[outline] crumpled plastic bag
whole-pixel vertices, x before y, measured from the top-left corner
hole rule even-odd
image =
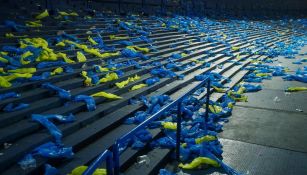
[[[17,98],[21,96],[21,95],[15,92],[6,92],[8,93],[0,94],[0,100],[4,100],[10,98]]]
[[[101,92],[96,93],[91,95],[93,97],[104,97],[108,99],[119,99],[123,98],[114,94],[101,91]]]
[[[115,83],[115,84],[118,88],[122,88],[129,84],[131,82],[133,82],[139,80],[141,77],[137,75],[133,76],[135,77],[128,77],[128,79],[121,82]]]
[[[71,95],[69,91],[63,89],[51,84],[52,83],[44,83],[42,84],[42,88],[43,88],[55,91],[57,92],[60,98],[64,99],[69,100],[71,99]]]
[[[78,102],[83,101],[86,103],[86,108],[87,106],[88,111],[94,111],[96,108],[96,104],[94,98],[90,96],[84,95],[77,95],[79,96],[75,96],[73,99],[74,102]]]
[[[212,159],[208,157],[198,157],[196,158],[191,162],[187,164],[182,164],[182,163],[178,165],[180,168],[187,169],[195,169],[202,165],[203,164],[212,165],[210,166],[216,167],[220,167],[219,163],[215,160]]]
[[[145,82],[148,86],[154,85],[156,83],[160,81],[161,80],[157,77],[151,77],[153,78],[146,79]]]
[[[54,167],[49,164],[45,164],[45,171],[44,175],[59,175],[60,174],[58,170]]]
[[[78,62],[86,62],[86,60],[87,60],[85,56],[82,52],[78,51],[77,54],[77,58]]]

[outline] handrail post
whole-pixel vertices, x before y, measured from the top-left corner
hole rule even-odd
[[[119,160],[119,142],[117,139],[115,143],[113,146],[112,151],[113,149],[113,153],[114,169],[114,175],[119,175],[120,170],[118,169],[120,169]]]
[[[107,171],[107,175],[113,175],[113,157],[111,152],[111,155],[107,157],[106,166]]]
[[[205,119],[205,128],[207,129],[206,123],[208,122],[209,112],[209,107],[210,93],[210,86],[211,80],[209,76],[207,82],[207,87],[206,100],[206,104]]]
[[[178,103],[177,116],[177,125],[176,140],[176,159],[179,163],[180,159],[180,149],[181,133],[181,129],[182,115],[181,108],[182,104],[182,100],[181,99]]]

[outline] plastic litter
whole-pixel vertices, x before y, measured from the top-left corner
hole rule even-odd
[[[275,97],[274,97],[273,101],[276,103],[280,102],[282,100],[277,96]]]
[[[122,88],[129,84],[131,82],[133,82],[138,80],[142,77],[140,77],[137,75],[133,76],[135,77],[128,77],[128,79],[121,82],[115,83],[115,84],[118,88]]]
[[[179,167],[185,169],[193,169],[197,168],[203,164],[212,165],[210,166],[216,167],[220,167],[219,163],[215,160],[212,159],[208,157],[198,157],[194,159],[191,163],[187,164],[179,164]]]
[[[60,98],[64,99],[69,100],[71,99],[71,95],[69,91],[63,89],[51,84],[52,83],[44,83],[42,84],[42,88],[43,88],[51,90],[56,91]]]
[[[83,175],[83,174],[88,167],[86,166],[80,166],[75,168],[74,168],[71,173],[67,174],[70,175]],[[94,172],[93,175],[107,175],[107,173],[106,169],[97,168]]]
[[[137,84],[139,85],[134,85],[130,90],[132,91],[137,90],[142,88],[147,87],[147,84]]]
[[[72,158],[72,157],[74,154],[72,150],[72,147],[64,147],[58,144],[56,144],[52,142],[48,142],[42,145],[41,145],[33,150],[32,154],[35,155],[39,155],[43,157],[50,158]]]
[[[150,165],[150,160],[148,156],[147,155],[144,155],[137,157],[136,166],[139,168],[145,165],[148,166]]]
[[[48,164],[45,164],[45,171],[44,175],[58,175],[59,173],[59,171],[54,167]]]
[[[303,91],[307,91],[307,87],[289,87],[284,91],[291,92]]]
[[[123,98],[114,94],[109,93],[101,91],[101,92],[96,93],[91,95],[93,97],[104,97],[108,99],[119,99]]]
[[[77,54],[77,58],[78,62],[86,62],[86,60],[87,60],[85,56],[82,52],[78,51]]]
[[[42,125],[49,130],[50,133],[54,138],[56,142],[57,143],[61,143],[62,133],[52,122],[48,120],[49,119],[41,115],[33,114],[32,115],[32,120],[35,121],[39,122]]]
[[[24,156],[18,163],[23,170],[27,170],[29,169],[36,168],[36,161],[31,154],[28,154]]]
[[[151,78],[150,78],[146,80],[145,79],[145,83],[149,86],[153,85],[161,80],[157,77],[153,77]]]
[[[8,93],[0,94],[0,100],[3,100],[11,98],[17,98],[21,96],[21,95],[15,92],[6,92]]]
[[[39,20],[45,18],[49,16],[48,10],[46,10],[44,11],[35,17],[38,21]]]
[[[172,173],[165,169],[160,169],[159,171],[159,175],[177,175],[173,173]]]
[[[30,106],[29,104],[21,103],[16,104],[14,103],[10,103],[6,105],[2,110],[5,112],[12,112],[24,109],[29,107]]]
[[[90,96],[84,95],[77,95],[79,96],[75,96],[73,99],[73,101],[77,102],[84,101],[86,104],[86,108],[87,106],[88,111],[94,111],[96,108],[96,104],[94,98]]]

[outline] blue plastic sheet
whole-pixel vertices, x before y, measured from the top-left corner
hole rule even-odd
[[[71,99],[71,95],[69,91],[65,90],[54,85],[50,83],[44,83],[42,84],[42,88],[43,88],[55,91],[58,93],[59,97],[66,100],[70,100]]]
[[[87,106],[88,111],[94,111],[96,108],[96,104],[94,98],[90,96],[84,95],[77,95],[79,96],[75,96],[73,99],[73,101],[77,102],[84,101],[86,104],[86,108]]]
[[[159,171],[159,175],[177,175],[173,173],[172,173],[165,169],[160,169]]]
[[[51,72],[45,72],[41,73],[41,75],[34,75],[29,79],[32,81],[38,81],[47,79],[51,76]]]
[[[294,81],[299,81],[305,83],[307,83],[307,66],[306,68],[305,66],[303,71],[300,69],[298,69],[294,75],[288,74],[282,78],[285,80],[290,81],[296,80]]]
[[[175,73],[170,70],[165,69],[161,68],[156,68],[158,69],[152,69],[151,72],[152,75],[157,76],[161,78],[167,78],[165,77],[169,78],[172,78],[177,76]]]
[[[0,100],[3,100],[11,98],[17,98],[21,96],[21,95],[15,92],[6,92],[8,93],[0,94]]]
[[[255,85],[243,83],[245,84],[241,85],[245,88],[245,92],[256,92],[262,90],[262,89],[261,85]]]
[[[30,106],[29,104],[21,103],[16,103],[18,104],[12,103],[10,103],[6,105],[2,110],[6,112],[12,112],[24,109],[29,107]]]
[[[12,31],[17,32],[21,32],[25,30],[26,28],[26,26],[18,24],[13,21],[9,20],[5,20],[4,23],[4,24],[6,27],[11,29]]]
[[[36,160],[34,159],[32,154],[26,154],[18,163],[23,170],[26,170],[30,168],[36,168]]]

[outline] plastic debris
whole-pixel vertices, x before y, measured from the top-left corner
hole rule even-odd
[[[24,109],[29,107],[30,106],[29,104],[21,103],[16,104],[14,103],[10,103],[6,105],[2,110],[6,112],[12,112]]]
[[[69,100],[71,99],[71,95],[69,91],[63,89],[51,84],[52,83],[44,83],[42,84],[42,88],[43,88],[51,90],[56,91],[60,98],[64,99]]]
[[[93,97],[104,97],[108,99],[119,99],[123,98],[114,94],[109,93],[101,91],[101,92],[96,93],[91,95]]]
[[[85,56],[82,52],[78,51],[77,54],[77,58],[78,62],[86,62],[86,60],[87,60]]]
[[[282,100],[277,96],[275,97],[274,97],[273,101],[276,103],[280,102]]]
[[[132,91],[137,90],[142,88],[147,87],[147,84],[137,84],[139,85],[134,85],[130,90]]]
[[[45,164],[45,171],[44,175],[58,175],[59,173],[59,171],[54,167],[48,164]]]
[[[79,96],[75,96],[73,99],[73,101],[77,102],[84,101],[86,104],[86,108],[87,106],[88,111],[94,111],[96,108],[96,104],[94,98],[90,96],[84,95],[77,95]]]
[[[88,167],[86,166],[80,166],[75,168],[74,168],[71,173],[67,174],[70,175],[83,175],[83,174]],[[93,175],[107,175],[107,173],[106,169],[97,168],[94,172]]]
[[[28,154],[24,156],[18,163],[23,170],[27,170],[29,169],[36,168],[36,161],[31,154]]]
[[[146,155],[141,155],[143,156],[139,156],[137,157],[136,166],[140,168],[140,167],[144,165],[149,166],[150,164],[150,160],[148,156]]]
[[[284,91],[291,92],[303,91],[307,91],[307,87],[289,87]]]
[[[6,92],[8,93],[0,94],[0,100],[3,100],[11,98],[17,98],[21,96],[21,95],[15,92]]]
[[[74,154],[72,150],[72,147],[64,147],[60,145],[56,144],[52,142],[48,142],[42,145],[41,145],[33,150],[32,154],[35,155],[39,155],[43,157],[50,158],[72,158],[72,157]]]
[[[131,82],[133,82],[138,80],[142,77],[140,77],[137,75],[133,76],[135,77],[128,77],[128,79],[121,82],[115,83],[115,84],[118,88],[122,88],[129,84]]]
[[[198,157],[194,159],[191,163],[187,164],[179,164],[179,167],[185,169],[194,169],[199,167],[200,165],[205,164],[210,165],[214,167],[220,167],[219,163],[216,161],[208,157]]]
[[[45,18],[49,16],[48,10],[46,10],[44,11],[35,17],[38,21],[39,20]]]

